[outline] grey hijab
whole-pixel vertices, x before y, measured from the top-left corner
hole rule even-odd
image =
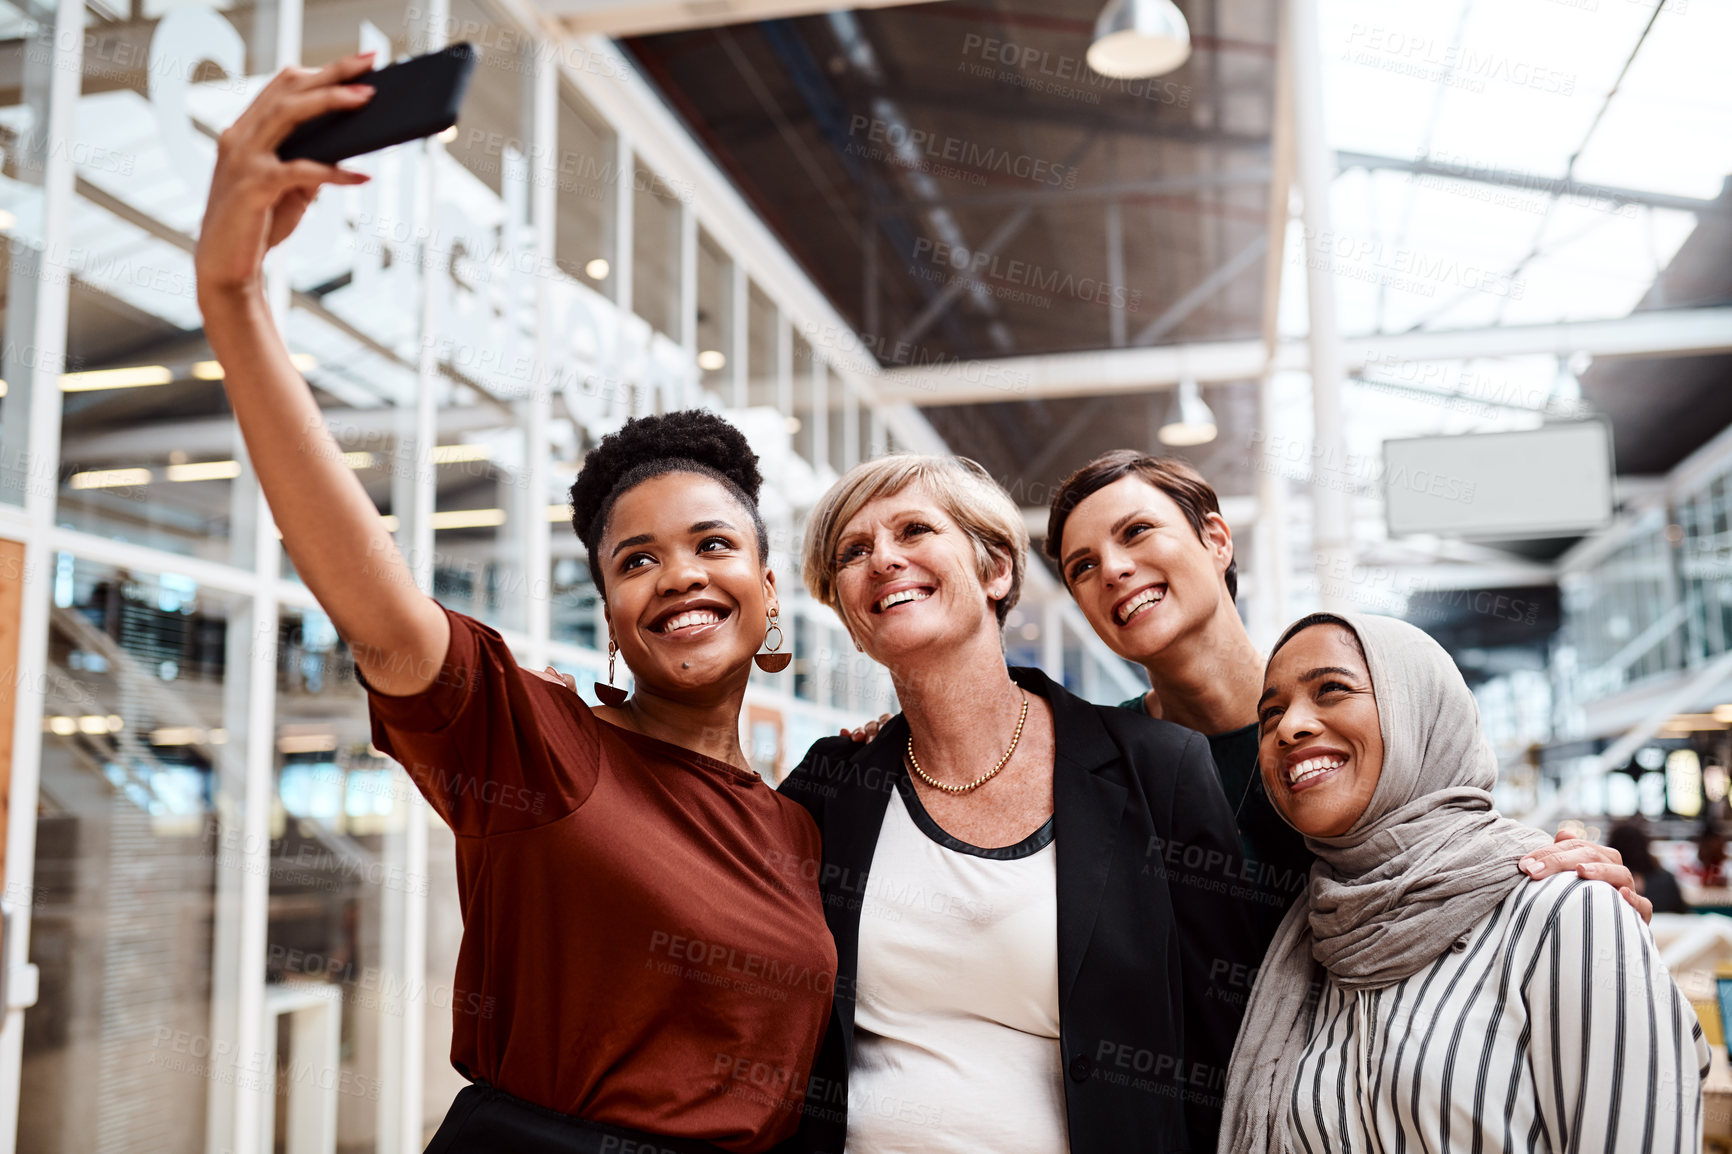
[[[1361,641],[1377,702],[1384,757],[1380,779],[1365,811],[1344,836],[1305,839],[1318,858],[1307,891],[1288,913],[1263,960],[1230,1064],[1218,1154],[1291,1154],[1288,1103],[1323,971],[1341,987],[1354,991],[1384,988],[1418,973],[1471,930],[1525,880],[1516,865],[1523,855],[1550,842],[1545,834],[1497,815],[1489,791],[1497,779],[1497,761],[1480,727],[1476,702],[1449,655],[1422,630],[1393,618],[1347,613],[1327,616],[1351,629]],[[1290,626],[1277,648],[1310,622],[1315,616]]]

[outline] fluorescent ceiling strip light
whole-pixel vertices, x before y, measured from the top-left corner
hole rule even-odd
[[[70,479],[71,487],[79,490],[130,486],[147,484],[152,480],[149,468],[128,468],[126,469],[92,470],[73,474]]]
[[[204,360],[193,363],[191,373],[194,379],[209,381],[219,381],[224,379],[225,371],[220,362],[215,360]],[[290,360],[294,367],[304,373],[318,368],[317,358],[310,354],[298,353],[291,355]]]
[[[502,525],[507,520],[504,509],[491,508],[487,509],[455,510],[432,513],[431,523],[433,530],[446,530],[491,527]]]
[[[122,368],[62,374],[60,381],[62,390],[67,392],[90,391],[164,385],[173,381],[175,375],[165,366],[135,366]]]
[[[487,445],[470,444],[438,445],[432,450],[431,459],[434,464],[448,464],[464,462],[490,460],[491,450]]]
[[[241,473],[240,463],[235,460],[220,460],[214,461],[168,465],[165,471],[167,481],[181,482],[232,479]]]

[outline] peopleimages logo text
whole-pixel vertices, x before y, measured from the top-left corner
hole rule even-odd
[[[911,153],[980,172],[989,172],[1069,190],[1075,188],[1078,172],[1076,166],[1062,164],[948,135],[910,127],[898,122],[856,114],[850,117],[849,136],[888,146],[897,152],[899,161],[912,159],[902,154]]]

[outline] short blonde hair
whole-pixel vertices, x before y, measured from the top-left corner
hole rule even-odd
[[[837,550],[843,530],[862,508],[877,498],[894,495],[917,483],[925,486],[942,510],[966,532],[974,546],[978,571],[983,584],[990,579],[998,563],[1009,560],[1012,574],[1010,589],[994,606],[1000,628],[1019,598],[1026,571],[1029,536],[1021,513],[1012,499],[981,465],[966,457],[895,453],[858,465],[838,480],[821,498],[809,517],[802,550],[804,586],[814,598],[841,614],[835,579],[839,564]]]

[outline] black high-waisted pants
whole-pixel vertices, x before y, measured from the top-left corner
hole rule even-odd
[[[515,1097],[485,1083],[473,1083],[460,1091],[425,1154],[724,1154],[720,1147],[700,1141],[662,1136],[589,1121],[548,1109]]]

